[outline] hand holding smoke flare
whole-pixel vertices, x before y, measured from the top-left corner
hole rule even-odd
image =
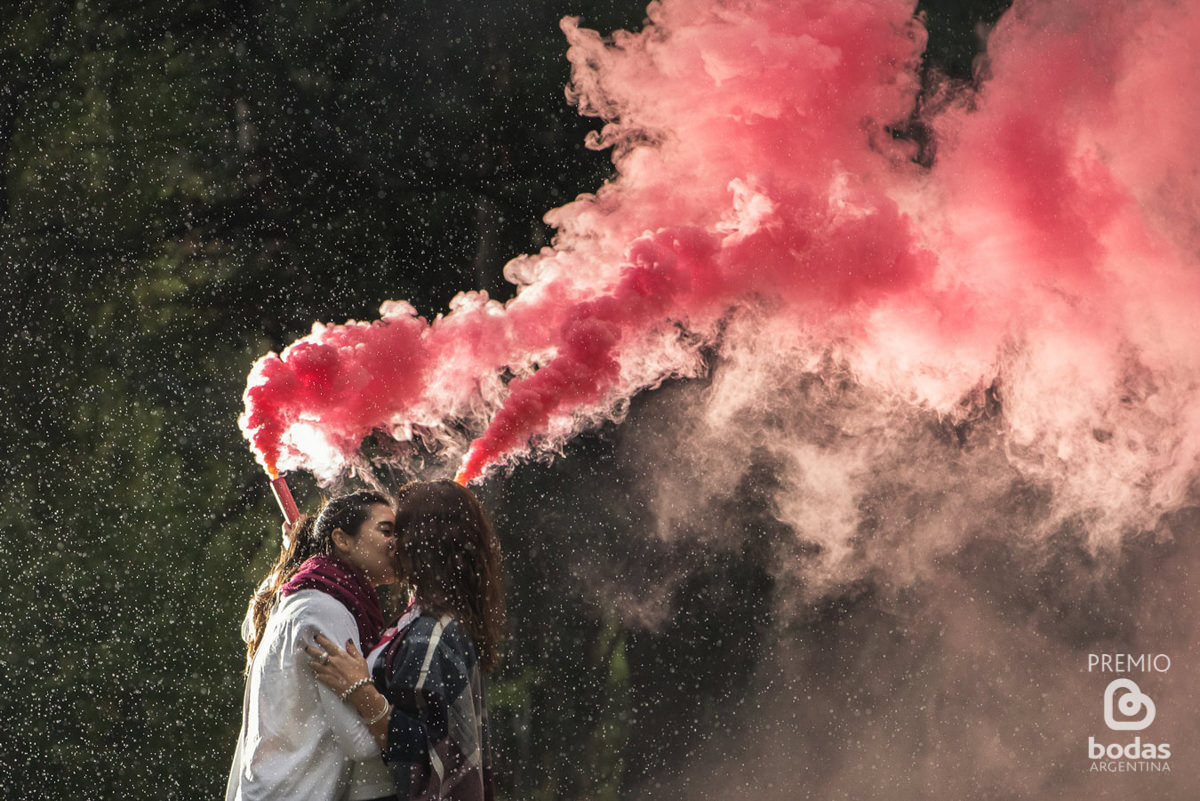
[[[922,120],[939,148],[931,169],[914,164],[915,148],[889,134],[889,126],[914,118],[924,31],[909,2],[811,4],[762,0],[731,6],[711,0],[665,0],[650,7],[646,30],[607,40],[564,19],[573,73],[569,95],[583,112],[606,120],[589,144],[612,148],[616,179],[546,216],[558,231],[553,249],[515,260],[505,270],[520,292],[504,306],[477,292],[458,295],[448,314],[426,322],[405,302],[385,302],[378,321],[325,326],[253,365],[240,424],[261,462],[331,480],[360,464],[363,437],[382,434],[459,462],[458,479],[465,482],[533,449],[553,449],[585,427],[621,416],[629,398],[670,378],[701,375],[708,348],[726,365],[774,365],[748,375],[776,375],[793,365],[835,364],[888,403],[953,418],[979,386],[997,386],[1004,414],[1005,452],[1015,468],[1056,487],[1060,516],[1082,515],[1100,538],[1152,522],[1186,493],[1200,449],[1199,371],[1193,311],[1200,297],[1194,217],[1200,203],[1191,143],[1200,132],[1196,87],[1167,79],[1198,59],[1187,41],[1197,14],[1154,2],[1132,10],[1116,2],[1036,4],[1000,23],[989,43],[990,79],[971,98],[951,96]],[[747,383],[740,398],[769,404],[766,387]],[[703,423],[723,426],[737,415],[725,409]]]

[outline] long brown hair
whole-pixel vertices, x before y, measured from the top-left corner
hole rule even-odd
[[[452,481],[412,482],[402,487],[397,494],[397,554],[402,577],[423,609],[438,614],[451,614],[463,624],[474,641],[483,669],[490,672],[498,665],[504,620],[504,597],[501,576],[501,554],[493,526],[478,500],[468,489]]]
[[[361,526],[368,516],[370,508],[379,504],[390,505],[391,501],[382,493],[371,491],[358,491],[329,499],[315,518],[303,516],[289,528],[276,563],[252,597],[243,626],[242,634],[247,646],[247,671],[262,639],[269,616],[277,604],[279,590],[309,558],[316,554],[332,554],[332,532],[339,528],[353,537],[357,535]]]

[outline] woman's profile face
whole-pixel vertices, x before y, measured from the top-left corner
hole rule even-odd
[[[386,504],[376,504],[370,507],[366,520],[362,524],[356,537],[348,538],[348,544],[339,550],[339,557],[361,570],[373,585],[388,584],[396,579],[394,563],[396,541],[394,536],[395,516],[393,509]]]

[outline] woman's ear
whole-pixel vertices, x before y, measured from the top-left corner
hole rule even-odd
[[[333,548],[334,554],[343,553],[351,548],[352,539],[342,528],[335,528],[331,535],[331,541]]]

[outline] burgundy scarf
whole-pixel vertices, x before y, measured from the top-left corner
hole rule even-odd
[[[315,589],[326,593],[344,605],[352,614],[357,624],[360,638],[361,653],[365,655],[377,644],[383,629],[383,617],[376,592],[362,573],[331,556],[320,554],[308,558],[293,576],[280,590],[281,597],[286,597],[300,590]]]

